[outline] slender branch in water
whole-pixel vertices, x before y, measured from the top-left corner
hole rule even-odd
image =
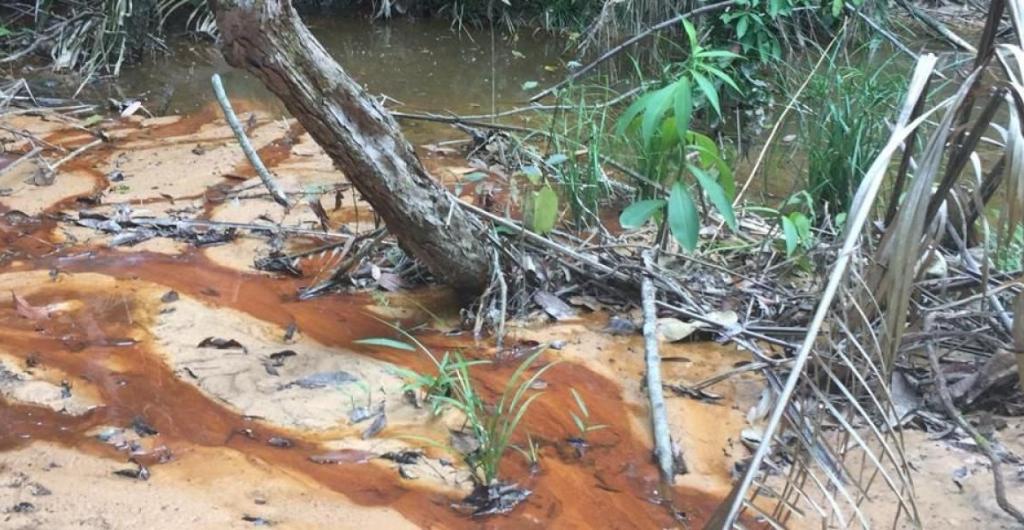
[[[536,102],[568,84],[580,79],[601,64],[621,53],[631,46],[649,37],[655,33],[677,25],[684,20],[703,14],[722,10],[737,4],[739,0],[727,0],[711,4],[705,5],[656,24],[644,31],[637,34],[606,52],[590,63],[572,73],[564,80],[542,91],[530,98],[529,102]]]
[[[936,19],[926,14],[922,11],[905,0],[896,0],[907,12],[941,37],[949,42],[958,48],[976,55],[979,50],[965,40]]]
[[[265,166],[247,137],[228,99],[219,75],[215,73],[211,78],[215,95],[229,125],[236,137],[245,155],[256,171],[259,177],[270,193],[275,202],[287,209],[290,208],[287,197],[276,181]]]
[[[518,126],[495,123],[489,123],[472,120],[459,116],[443,116],[427,114],[392,112],[392,116],[398,119],[416,120],[484,128],[488,129],[508,131],[540,136],[546,138],[553,138],[557,135],[547,131]],[[599,155],[600,161],[632,178],[637,181],[659,189],[663,189],[661,184],[653,181],[643,175],[619,162],[604,155]],[[632,193],[636,190],[627,184],[608,178],[609,185],[624,193]],[[588,148],[585,145],[568,138],[560,137],[560,139],[582,148]]]
[[[656,309],[655,305],[656,291],[651,277],[654,273],[652,263],[652,250],[644,250],[643,255],[646,272],[642,281],[643,331],[645,351],[646,382],[650,405],[654,438],[655,454],[664,483],[673,485],[676,466],[674,462],[671,439],[662,384],[658,346]]]
[[[866,15],[859,9],[855,7],[847,1],[844,5],[846,12],[855,14],[876,31],[888,40],[901,51],[912,57],[915,61],[919,58],[918,54],[908,48],[896,35],[880,26],[877,22]]]

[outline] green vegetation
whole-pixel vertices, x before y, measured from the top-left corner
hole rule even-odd
[[[578,413],[570,410],[570,414],[574,424],[577,428],[579,433],[578,437],[582,442],[586,443],[587,439],[589,433],[606,428],[608,426],[601,424],[590,424],[589,411],[584,400],[574,387],[570,390],[578,409]]]
[[[405,368],[395,368],[396,372],[406,380],[403,391],[422,392],[426,402],[430,403],[434,415],[438,414],[447,406],[462,414],[469,431],[476,443],[476,449],[462,456],[469,467],[477,484],[487,486],[497,481],[500,462],[507,451],[512,447],[512,437],[531,405],[543,392],[528,392],[541,376],[558,362],[551,362],[528,374],[546,348],[541,348],[524,359],[508,379],[500,396],[493,402],[485,401],[470,374],[470,367],[489,362],[468,360],[459,352],[446,352],[440,359],[412,335],[398,326],[391,326],[412,343],[387,338],[368,338],[356,342],[360,344],[389,347],[410,351],[420,350],[435,364],[436,372],[432,374],[421,374]],[[453,449],[435,440],[415,438],[449,450]],[[536,458],[536,448],[530,438],[528,454]]]
[[[705,198],[716,208],[730,228],[735,230],[737,225],[731,202],[734,191],[732,173],[722,157],[718,147],[711,138],[691,130],[693,108],[706,103],[720,117],[719,84],[740,89],[724,70],[728,62],[739,57],[735,54],[721,50],[710,50],[700,45],[693,25],[684,21],[684,28],[689,42],[690,54],[685,62],[670,65],[665,69],[671,81],[659,88],[642,95],[620,116],[615,133],[639,135],[639,158],[645,162],[646,174],[654,183],[647,192],[653,196],[633,203],[622,212],[619,223],[625,228],[637,228],[653,218],[657,223],[666,222],[669,230],[683,248],[691,251],[696,250],[701,221],[691,190],[693,181],[698,185],[702,205]]]
[[[901,74],[892,75],[889,63],[867,68],[832,64],[813,78],[808,88],[807,99],[814,102],[814,111],[801,114],[798,138],[806,148],[808,164],[804,188],[810,196],[815,211],[820,215],[843,213],[849,211],[854,193],[872,162],[876,159],[890,133],[887,121],[902,95],[906,83]]]

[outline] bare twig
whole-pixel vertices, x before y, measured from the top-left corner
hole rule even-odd
[[[290,208],[286,195],[264,164],[250,142],[228,99],[219,74],[214,74],[211,79],[215,95],[229,125],[236,137],[245,155],[256,171],[259,177],[270,193],[273,200],[285,208]]]

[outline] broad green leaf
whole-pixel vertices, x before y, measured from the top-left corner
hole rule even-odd
[[[662,199],[651,199],[637,201],[625,208],[620,215],[619,222],[624,229],[634,229],[643,226],[654,214],[662,209],[665,205],[666,201]]]
[[[721,70],[714,67],[706,66],[705,69],[707,71],[719,78],[725,83],[734,89],[737,93],[742,93],[739,87],[730,76]]]
[[[700,224],[696,208],[688,192],[682,183],[677,181],[673,185],[667,205],[667,218],[670,231],[683,248],[689,251],[695,250],[697,246]]]
[[[657,146],[659,150],[666,151],[677,145],[680,141],[680,139],[676,125],[676,118],[671,116],[663,120],[660,127],[660,135],[657,141]]]
[[[616,124],[615,133],[621,136],[637,117],[645,108],[648,102],[655,93],[651,92],[642,96],[632,103],[621,116]]]
[[[4,25],[0,25],[0,38],[5,37],[6,37],[12,34],[12,31]]]
[[[718,159],[718,161],[714,164],[718,171],[718,181],[722,186],[728,197],[735,197],[735,181],[733,173],[729,165],[724,160]]]
[[[789,215],[800,239],[805,244],[809,242],[811,237],[811,226],[810,219],[801,212],[794,212]]]
[[[658,90],[654,93],[644,111],[642,122],[642,139],[645,146],[649,146],[665,112],[671,103],[671,98],[673,89],[673,85],[669,85]]]
[[[532,207],[532,213],[530,225],[531,230],[539,234],[546,234],[552,231],[557,220],[558,212],[558,197],[554,190],[549,186],[545,186],[533,194]]]
[[[746,33],[748,28],[749,20],[746,16],[739,19],[739,20],[736,26],[737,39],[742,39]]]
[[[534,81],[527,81],[522,84],[522,90],[525,91],[529,91],[534,89],[538,87],[538,82]]]
[[[688,146],[698,152],[701,164],[707,168],[714,166],[721,160],[720,156],[720,152],[717,145],[713,139],[700,133],[691,131],[687,134],[686,139]]]
[[[832,15],[834,18],[838,18],[842,11],[844,0],[833,0],[832,5]]]
[[[788,216],[783,216],[781,220],[787,257],[791,257],[796,249],[799,241],[799,237],[795,226]]]
[[[710,58],[723,59],[727,58],[732,59],[737,59],[742,56],[726,50],[709,50],[702,52],[701,57],[706,58]]]
[[[693,25],[689,20],[683,19],[683,26],[688,38],[690,44],[691,50],[696,50],[699,48],[697,40],[695,27]]]
[[[690,164],[688,169],[696,176],[699,183],[711,202],[722,215],[730,229],[734,231],[738,229],[737,224],[730,197],[726,193],[721,185],[712,177],[706,172],[700,168]]]
[[[568,160],[568,156],[562,153],[555,153],[550,156],[545,162],[548,166],[556,166],[562,164]]]
[[[689,80],[684,77],[677,82],[674,95],[674,111],[675,124],[679,138],[685,138],[689,128],[692,111],[692,97],[691,88]]]
[[[706,77],[704,75],[694,71],[692,74],[697,84],[720,118],[721,114],[717,91],[712,82]]]
[[[364,345],[385,347],[408,351],[413,351],[417,350],[414,346],[404,342],[388,338],[367,338],[363,339],[355,340],[354,343]]]

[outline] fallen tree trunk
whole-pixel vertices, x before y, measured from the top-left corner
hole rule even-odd
[[[211,10],[215,13],[222,40],[222,51],[228,63],[253,73],[272,91],[373,207],[406,252],[420,260],[436,275],[466,296],[482,292],[490,279],[490,263],[483,223],[456,206],[444,188],[428,175],[392,117],[363,90],[324,49],[302,22],[289,0],[208,0]]]

